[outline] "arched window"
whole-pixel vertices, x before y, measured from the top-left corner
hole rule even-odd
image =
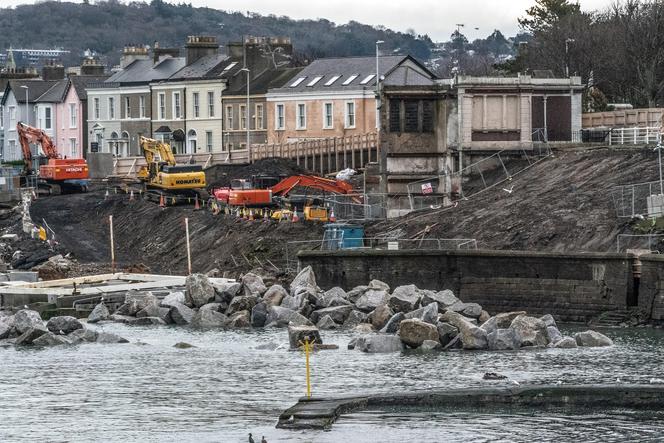
[[[120,146],[121,156],[125,157],[129,155],[129,149],[130,137],[128,132],[127,131],[123,131],[122,133],[122,137],[120,142]]]
[[[119,156],[118,149],[118,135],[115,131],[111,133],[111,136],[109,142],[109,152],[110,152],[116,156]]]
[[[197,153],[196,152],[197,146],[197,134],[195,130],[192,129],[188,131],[187,138],[187,144],[188,150],[187,148],[188,153],[193,154]]]

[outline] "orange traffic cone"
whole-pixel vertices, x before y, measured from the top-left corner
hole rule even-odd
[[[334,213],[334,209],[332,208],[330,213],[329,220],[329,221],[333,223],[336,222],[336,217]]]
[[[194,210],[200,210],[200,207],[199,200],[196,196],[195,201],[195,205]]]
[[[166,204],[165,206],[165,199],[163,193],[160,197],[160,200],[159,205],[161,208],[165,208]]]

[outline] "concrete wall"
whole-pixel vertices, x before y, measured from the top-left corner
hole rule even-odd
[[[86,159],[88,164],[90,179],[103,179],[113,174],[114,170],[113,165],[114,160],[112,153],[97,153],[89,152]]]
[[[639,284],[638,299],[638,305],[644,310],[651,313],[651,319],[660,321],[664,319],[664,256],[656,255],[646,255],[640,257],[641,265],[641,275]]]
[[[477,302],[491,313],[522,310],[535,314],[551,313],[558,319],[566,321],[583,321],[604,311],[624,309],[633,287],[631,256],[619,254],[601,254],[597,253],[567,254],[512,251],[390,251],[358,250],[354,251],[325,252],[319,251],[299,253],[300,266],[312,265],[319,285],[325,290],[336,285],[348,290],[355,286],[365,284],[374,278],[387,282],[392,288],[405,284],[415,284],[421,288],[441,290],[452,289],[459,298],[466,302]],[[664,257],[661,271],[664,275]]]

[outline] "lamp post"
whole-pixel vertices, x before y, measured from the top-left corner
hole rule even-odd
[[[376,120],[377,136],[381,135],[380,134],[380,111],[381,107],[380,86],[379,56],[379,46],[385,42],[381,40],[375,42],[376,53],[375,51],[376,71]]]
[[[569,78],[569,43],[571,43],[575,42],[575,40],[571,38],[567,38],[565,41],[565,54],[566,58],[565,67],[565,73],[567,78]]]
[[[240,70],[246,72],[247,80],[246,105],[245,117],[246,127],[246,144],[248,151],[249,163],[252,163],[252,150],[250,142],[250,127],[251,125],[249,115],[250,117],[250,72],[249,68],[245,67]]]
[[[29,99],[28,97],[29,87],[25,85],[21,85],[20,88],[25,89],[25,106],[26,115],[25,117],[27,126],[28,125],[30,125],[29,114]]]

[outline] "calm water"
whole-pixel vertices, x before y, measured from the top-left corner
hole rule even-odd
[[[664,414],[651,412],[609,411],[568,413],[507,410],[489,414],[484,411],[388,410],[360,412],[341,417],[330,432],[295,432],[274,429],[278,414],[294,403],[305,392],[304,359],[300,352],[256,350],[256,346],[271,342],[287,345],[286,330],[250,332],[194,332],[181,328],[142,328],[111,324],[97,327],[129,338],[132,344],[116,345],[89,344],[70,348],[19,351],[0,348],[0,442],[24,441],[219,442],[245,442],[249,431],[259,438],[264,434],[268,441],[326,442],[477,441],[661,441],[664,435]],[[664,334],[659,331],[638,329],[605,331],[617,344],[612,348],[561,350],[549,349],[503,353],[459,352],[430,355],[400,354],[371,355],[345,350],[351,334],[325,331],[323,340],[341,345],[339,350],[318,352],[313,358],[313,394],[346,394],[450,387],[483,386],[505,382],[481,380],[485,371],[496,371],[522,383],[649,383],[652,378],[664,378]],[[171,347],[181,340],[198,346],[184,351]]]

